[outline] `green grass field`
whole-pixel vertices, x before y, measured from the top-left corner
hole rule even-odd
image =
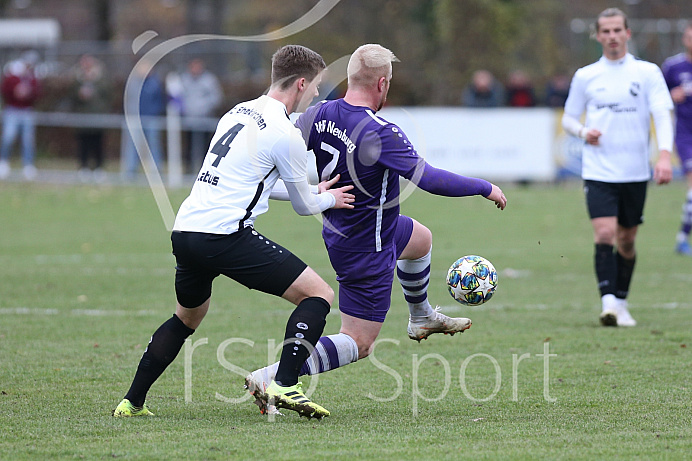
[[[217,279],[210,313],[182,353],[150,391],[148,403],[156,418],[114,419],[110,413],[129,387],[135,368],[152,332],[174,312],[173,263],[168,235],[149,189],[0,183],[0,459],[368,459],[688,459],[692,450],[692,340],[692,261],[672,252],[684,190],[682,183],[650,188],[645,225],[640,229],[638,262],[630,297],[631,312],[640,324],[632,329],[608,329],[598,326],[599,301],[592,266],[591,233],[579,185],[504,187],[510,204],[502,213],[482,198],[450,199],[416,193],[402,204],[402,211],[426,224],[434,233],[433,266],[430,299],[450,315],[469,316],[475,324],[468,332],[452,337],[435,335],[419,344],[406,336],[407,311],[400,288],[395,282],[392,307],[374,357],[320,376],[313,398],[333,413],[321,422],[290,415],[270,421],[245,399],[242,371],[268,364],[269,345],[280,342],[291,306],[285,301],[245,289],[226,279]],[[337,289],[315,217],[297,217],[287,203],[273,203],[270,212],[259,219],[257,229],[295,251]],[[480,254],[491,260],[499,270],[499,288],[494,298],[482,308],[461,308],[446,292],[443,279],[450,264],[463,254]],[[333,308],[325,333],[338,332],[339,314]],[[176,209],[188,191],[176,191],[171,198]]]

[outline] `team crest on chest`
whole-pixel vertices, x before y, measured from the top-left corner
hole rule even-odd
[[[629,91],[632,96],[637,97],[640,91],[640,83],[638,82],[632,82],[630,86],[630,87]]]

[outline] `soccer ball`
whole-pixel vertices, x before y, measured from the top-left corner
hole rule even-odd
[[[493,265],[486,259],[480,256],[474,255],[468,255],[459,259],[452,264],[447,274],[447,285],[449,292],[454,299],[460,303],[466,305],[475,306],[483,304],[493,296],[497,286],[497,272]]]

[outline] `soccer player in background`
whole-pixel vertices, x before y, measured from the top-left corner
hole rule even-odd
[[[635,326],[636,322],[628,311],[627,297],[636,259],[635,243],[638,227],[643,221],[643,213],[648,181],[651,177],[649,158],[649,141],[650,119],[653,115],[659,150],[658,159],[654,167],[653,178],[657,184],[669,183],[672,177],[671,152],[673,143],[672,102],[660,69],[654,64],[637,59],[628,52],[628,42],[631,36],[626,15],[618,8],[609,8],[600,13],[595,24],[595,38],[602,45],[603,55],[599,61],[579,69],[573,77],[561,124],[567,132],[585,140],[582,156],[582,175],[587,206],[593,229],[595,248],[595,270],[602,301],[601,323],[605,326]],[[585,126],[578,121],[585,110],[586,114]]]
[[[685,51],[667,59],[663,63],[662,70],[674,104],[676,116],[675,141],[682,168],[687,180],[687,194],[683,208],[681,228],[676,237],[676,252],[683,255],[692,256],[692,249],[689,242],[689,238],[692,227],[692,22],[688,22],[684,30],[682,40]]]
[[[323,213],[323,238],[339,284],[339,305],[342,323],[339,333],[321,338],[314,351],[301,370],[301,374],[317,374],[349,364],[369,355],[390,307],[393,276],[396,269],[410,312],[408,334],[411,339],[419,341],[434,333],[454,334],[469,329],[472,321],[466,318],[451,318],[432,308],[427,296],[431,262],[432,235],[430,230],[412,218],[399,214],[399,176],[405,177],[422,189],[433,194],[451,197],[480,195],[495,203],[498,208],[505,209],[506,199],[500,188],[482,179],[470,178],[432,167],[419,155],[400,128],[376,115],[385,103],[392,77],[392,62],[397,60],[391,51],[379,45],[369,44],[360,47],[352,54],[347,68],[348,88],[343,99],[322,102],[308,109],[296,122],[315,156],[319,178],[323,181],[339,178],[335,186],[354,186],[355,208],[344,213],[327,210]],[[246,379],[246,385],[262,412],[273,409],[264,407],[263,390],[272,380],[278,363],[252,372]]]
[[[272,84],[267,95],[237,105],[222,117],[190,194],[180,207],[171,237],[176,263],[175,287],[177,299],[176,313],[154,333],[141,359],[131,387],[114,412],[114,416],[137,416],[152,415],[144,403],[149,388],[175,358],[185,341],[200,324],[209,308],[213,280],[220,275],[229,277],[249,288],[282,297],[297,306],[288,320],[282,354],[275,381],[266,391],[276,406],[297,411],[304,416],[320,418],[329,415],[328,411],[306,398],[298,382],[298,372],[322,333],[334,294],[330,286],[302,261],[288,250],[259,233],[254,227],[254,220],[268,209],[268,199],[274,185],[281,178],[294,209],[301,215],[317,214],[331,208],[352,208],[353,195],[347,192],[353,186],[346,185],[324,192],[338,180],[338,175],[319,187],[324,193],[312,195],[307,178],[307,150],[299,130],[294,127],[287,116],[301,105],[305,106],[318,94],[317,89],[325,64],[320,55],[304,47],[289,45],[277,50],[272,59]]]

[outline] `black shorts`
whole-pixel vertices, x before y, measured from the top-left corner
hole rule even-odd
[[[602,217],[617,217],[618,224],[626,228],[631,228],[643,223],[643,212],[647,189],[647,182],[613,183],[589,180],[584,180],[584,189],[588,211],[591,219]]]
[[[246,227],[242,230],[228,235],[174,231],[171,235],[172,246],[176,261],[175,289],[178,302],[184,307],[193,308],[199,306],[211,296],[212,282],[218,275],[224,275],[249,288],[278,296],[282,295],[308,266],[287,249],[268,239],[251,227]]]

